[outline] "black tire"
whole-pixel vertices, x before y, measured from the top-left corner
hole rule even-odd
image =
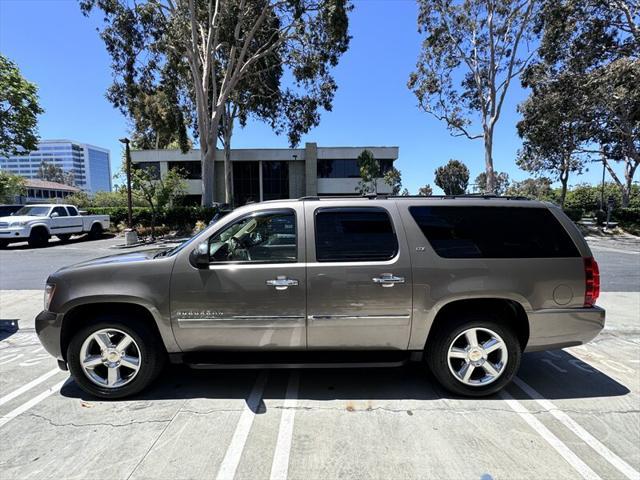
[[[432,334],[425,351],[425,359],[431,371],[441,385],[450,392],[464,396],[479,397],[491,395],[500,390],[511,381],[519,369],[522,353],[521,345],[513,329],[509,328],[495,316],[484,314],[465,314],[462,319],[446,321]],[[466,385],[450,370],[448,352],[454,341],[464,332],[472,328],[488,329],[501,337],[507,349],[506,356],[507,360],[501,373],[490,383],[483,385]],[[480,371],[476,376],[481,376],[487,373],[480,367],[474,367]],[[465,360],[461,360],[458,365],[462,365]]]
[[[57,235],[56,235],[59,240],[64,243],[69,241],[72,235],[70,234],[59,234]]]
[[[6,240],[0,240],[0,249],[4,249],[8,246],[9,242]]]
[[[97,239],[101,237],[103,233],[103,229],[101,225],[98,223],[94,223],[91,228],[88,235],[89,239],[93,240]]]
[[[161,340],[156,333],[145,324],[132,319],[125,319],[111,315],[105,315],[79,330],[73,337],[67,349],[67,361],[71,375],[82,390],[90,394],[103,399],[117,399],[137,394],[150,385],[161,372],[166,360],[166,352]],[[80,354],[82,346],[85,340],[94,333],[103,329],[116,329],[124,332],[132,338],[139,349],[141,358],[138,372],[130,382],[118,387],[108,387],[99,385],[90,379],[82,367],[80,361]]]
[[[35,227],[31,232],[28,241],[29,246],[33,248],[43,247],[47,245],[49,238],[49,234],[44,228],[40,227]]]

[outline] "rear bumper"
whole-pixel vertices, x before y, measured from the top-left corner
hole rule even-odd
[[[595,338],[602,330],[605,324],[605,310],[599,307],[589,308],[555,309],[542,310],[528,313],[530,329],[529,341],[525,351],[531,351],[548,350],[580,345],[588,342]]]
[[[63,361],[63,355],[61,349],[61,335],[62,315],[47,311],[43,311],[35,318],[35,329],[38,337],[45,350],[53,356],[59,361]]]

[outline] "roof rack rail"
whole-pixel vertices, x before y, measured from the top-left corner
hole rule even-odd
[[[448,199],[482,199],[489,200],[493,199],[502,200],[531,200],[530,198],[522,196],[503,196],[492,194],[472,194],[450,195],[433,195],[429,196],[417,195],[402,195],[380,194],[365,194],[360,196],[352,195],[340,195],[304,196],[296,199],[300,201],[315,201],[341,199],[366,199],[373,200],[396,199],[427,199],[431,198],[447,200]]]

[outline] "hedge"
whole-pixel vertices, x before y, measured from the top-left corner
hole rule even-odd
[[[572,221],[577,222],[583,217],[584,211],[583,209],[579,208],[566,208],[565,207],[564,212]]]
[[[218,211],[218,207],[184,206],[175,206],[167,209],[159,213],[156,220],[157,225],[166,225],[171,229],[192,228],[198,220],[208,223]],[[127,222],[127,207],[88,207],[84,209],[90,214],[99,215],[109,215],[113,226]],[[151,210],[147,207],[132,207],[132,220],[134,225],[140,225],[149,226],[151,222]]]

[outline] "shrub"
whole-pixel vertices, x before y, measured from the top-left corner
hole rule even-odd
[[[584,213],[583,209],[577,208],[566,208],[565,207],[564,212],[571,220],[575,222],[580,221]]]
[[[171,229],[186,229],[190,230],[195,226],[196,222],[201,221],[207,224],[218,211],[216,207],[186,206],[177,206],[166,209],[159,214],[157,222],[161,225],[165,225]],[[112,225],[116,226],[122,223],[126,225],[127,219],[127,207],[89,207],[85,209],[89,214],[102,215],[109,215]],[[132,212],[132,220],[134,225],[141,225],[145,227],[149,226],[151,221],[151,210],[146,207],[133,207]]]

